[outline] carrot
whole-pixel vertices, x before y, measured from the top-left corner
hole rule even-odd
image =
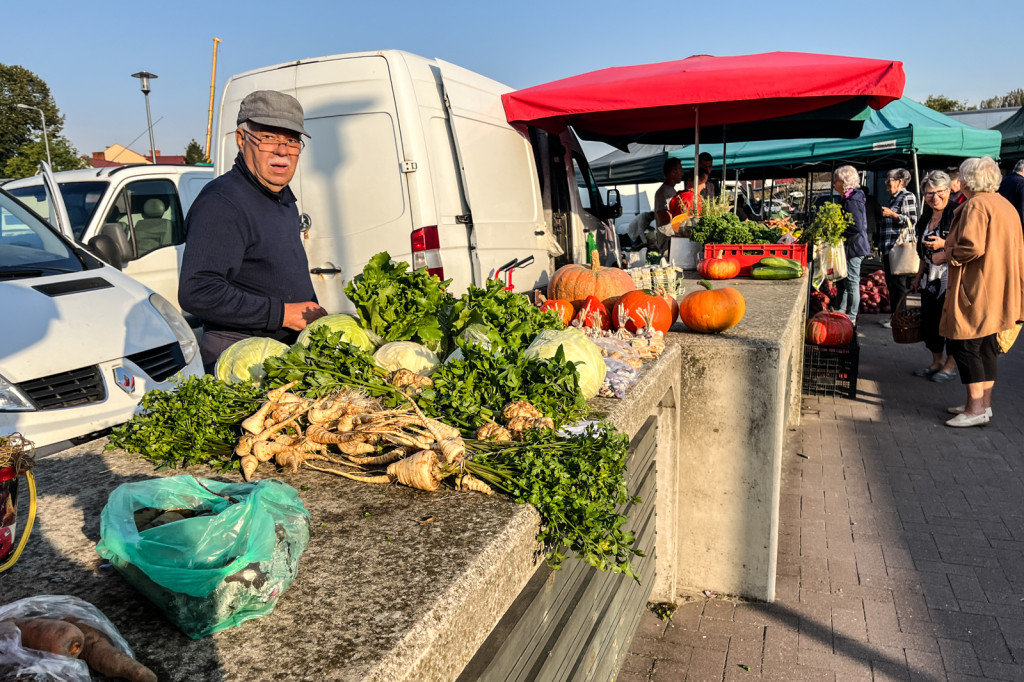
[[[131,682],[157,682],[158,678],[155,673],[128,655],[117,649],[103,633],[77,620],[73,624],[84,634],[84,642],[80,656],[93,670],[108,677],[125,679]]]
[[[21,630],[22,644],[27,648],[75,658],[81,653],[85,639],[82,630],[72,624],[62,620],[43,618],[32,618],[34,619],[15,620],[15,625]]]

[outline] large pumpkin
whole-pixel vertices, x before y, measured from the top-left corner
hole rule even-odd
[[[822,311],[814,315],[806,322],[805,337],[808,343],[821,346],[846,346],[852,341],[854,333],[853,324],[847,316],[841,313],[835,313]]]
[[[693,331],[704,333],[717,333],[735,326],[745,315],[745,300],[739,291],[730,287],[715,289],[709,280],[700,280],[702,288],[688,294],[679,303],[679,315],[684,324]]]
[[[700,261],[697,266],[698,274],[705,279],[716,280],[730,279],[736,277],[739,273],[741,269],[741,265],[737,259],[729,257],[719,257],[715,258],[707,258]]]
[[[595,296],[607,306],[610,299],[637,288],[629,274],[619,268],[599,266],[597,250],[591,254],[591,265],[572,264],[561,267],[555,273],[548,285],[548,298],[568,300],[578,309],[588,296]]]
[[[649,327],[662,332],[667,332],[674,320],[670,306],[662,297],[640,290],[636,290],[624,294],[612,310],[612,324],[615,329],[625,328],[629,331],[635,333],[638,328]]]
[[[555,312],[561,320],[564,326],[569,326],[575,312],[571,302],[559,299],[548,299],[540,307],[540,312],[545,312],[551,310]]]

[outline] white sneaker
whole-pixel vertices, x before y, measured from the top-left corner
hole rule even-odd
[[[986,425],[990,422],[990,417],[987,411],[978,415],[970,416],[962,413],[957,415],[945,422],[946,426],[961,428]]]
[[[961,406],[950,407],[946,409],[948,413],[956,415],[963,414],[965,410],[965,405],[959,405]],[[985,414],[990,420],[993,416],[992,407],[986,408]]]

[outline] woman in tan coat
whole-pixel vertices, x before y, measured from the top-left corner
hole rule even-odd
[[[948,285],[938,333],[947,339],[968,396],[964,405],[947,409],[956,416],[946,422],[949,427],[967,427],[987,424],[992,415],[991,395],[996,377],[997,333],[1014,327],[1017,322],[1024,319],[1024,240],[1014,207],[996,192],[1000,184],[1001,174],[995,162],[987,157],[966,159],[960,166],[961,187],[967,200],[957,208],[949,234],[945,240],[933,235],[926,245],[936,251],[931,258],[935,264],[948,263]]]

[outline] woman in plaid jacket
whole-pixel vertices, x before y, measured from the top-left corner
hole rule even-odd
[[[890,171],[887,175],[886,186],[890,196],[889,206],[881,208],[883,218],[879,235],[879,248],[889,295],[890,305],[894,308],[908,291],[910,276],[892,274],[888,256],[889,252],[896,243],[901,232],[908,227],[914,232],[918,219],[918,208],[915,196],[905,188],[912,177],[907,170],[899,168]],[[886,320],[881,323],[884,327],[891,328],[890,320]]]

